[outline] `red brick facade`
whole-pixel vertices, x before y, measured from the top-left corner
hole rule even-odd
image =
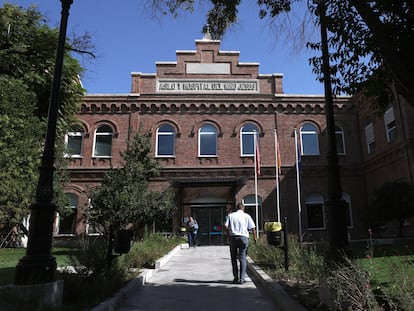
[[[298,209],[294,129],[302,130],[304,125],[311,125],[316,131],[318,154],[302,156],[303,168],[301,175],[301,205],[302,229],[305,239],[326,239],[326,226],[327,212],[323,206],[318,216],[318,207],[308,216],[316,197],[327,198],[327,143],[323,96],[301,95],[287,95],[283,93],[282,74],[260,75],[258,63],[239,63],[239,52],[219,51],[219,41],[196,39],[196,51],[176,51],[176,61],[156,63],[156,74],[132,73],[131,94],[86,95],[78,117],[84,127],[81,156],[71,158],[69,169],[71,180],[66,191],[79,197],[76,233],[84,232],[86,224],[82,211],[87,207],[87,194],[89,189],[98,185],[104,172],[111,167],[117,167],[120,162],[119,151],[125,150],[130,129],[137,130],[140,125],[151,131],[154,155],[162,167],[162,177],[153,182],[154,187],[174,187],[178,212],[169,230],[177,231],[184,218],[192,214],[202,222],[204,243],[220,243],[222,238],[220,232],[226,208],[255,194],[254,162],[252,156],[243,156],[241,149],[241,129],[248,124],[256,126],[259,134],[261,174],[258,178],[258,195],[262,201],[260,221],[276,221],[275,143],[274,132],[277,128],[281,156],[282,170],[280,176],[280,205],[282,217],[288,217],[289,231],[298,232]],[[345,149],[344,154],[339,156],[343,191],[350,205],[351,217],[349,232],[351,239],[365,237],[365,228],[360,219],[361,212],[368,204],[368,195],[387,174],[379,169],[379,161],[388,161],[390,157],[395,157],[394,169],[403,172],[407,163],[398,158],[402,152],[394,151],[389,155],[378,155],[379,160],[367,157],[364,150],[364,128],[360,126],[366,108],[359,108],[349,96],[334,99],[334,110],[336,122],[342,131]],[[203,156],[199,154],[199,130],[204,124],[212,125],[217,131],[217,155]],[[173,156],[157,156],[157,130],[165,123],[173,127],[175,134]],[[112,150],[110,156],[94,156],[95,132],[103,124],[109,125],[112,130]],[[321,225],[309,229],[309,222],[322,221]],[[413,116],[411,111],[402,115],[408,119]],[[413,158],[411,144],[409,158]]]

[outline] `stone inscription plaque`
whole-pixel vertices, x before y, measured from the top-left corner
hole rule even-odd
[[[217,94],[224,93],[232,94],[237,93],[259,93],[259,81],[254,79],[250,80],[206,80],[202,79],[198,80],[188,79],[189,80],[161,79],[157,79],[156,89],[157,93],[213,93]]]

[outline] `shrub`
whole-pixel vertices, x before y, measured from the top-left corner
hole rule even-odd
[[[72,269],[67,269],[61,273],[59,278],[64,280],[64,284],[63,310],[67,311],[82,310],[86,309],[101,302],[111,296],[122,287],[131,279],[136,276],[136,273],[128,273],[129,268],[135,267],[138,268],[153,266],[155,261],[167,253],[175,246],[182,242],[182,239],[175,237],[167,238],[160,234],[152,234],[145,237],[143,241],[135,243],[132,247],[129,253],[115,258],[110,265],[107,264],[106,253],[106,244],[98,239],[89,241],[85,240],[81,240],[81,248],[70,259],[70,264],[77,273],[70,273]]]
[[[119,263],[124,269],[135,268],[139,269],[144,268],[153,268],[155,265],[155,261],[166,254],[170,251],[176,246],[182,242],[181,238],[175,236],[171,237],[165,237],[164,235],[157,233],[153,233],[155,234],[146,235],[142,241],[134,243],[131,248],[129,252],[120,258]]]
[[[344,264],[326,269],[321,283],[330,290],[331,298],[331,306],[336,310],[381,310],[381,309],[376,300],[372,290],[371,281],[369,274],[347,259]]]
[[[102,274],[106,274],[106,269],[108,265],[106,253],[106,243],[98,237],[94,239],[81,239],[79,243],[80,247],[78,251],[74,253],[69,256],[69,262],[70,266],[68,268],[75,271],[77,275],[78,275],[85,279],[92,277],[97,277]]]
[[[249,252],[249,256],[254,260],[256,264],[269,269],[283,269],[284,257],[283,250],[277,247],[273,247],[268,245],[266,241],[265,237],[260,237],[255,244],[250,243]]]
[[[78,251],[71,255],[69,260],[70,266],[65,268],[61,274],[60,272],[59,278],[64,280],[63,306],[62,310],[80,310],[86,307],[97,304],[109,297],[123,286],[130,278],[118,264],[116,259],[111,265],[108,265],[106,254],[106,244],[98,238],[93,240],[87,240],[85,239],[80,241],[81,246]]]

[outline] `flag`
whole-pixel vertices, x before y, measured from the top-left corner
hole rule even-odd
[[[260,176],[260,158],[259,145],[258,140],[256,134],[255,137],[255,155],[256,167],[257,175]]]
[[[277,169],[279,174],[281,174],[281,159],[279,146],[277,134],[275,129],[275,145],[276,163],[276,169]]]

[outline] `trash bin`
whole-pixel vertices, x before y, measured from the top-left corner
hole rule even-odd
[[[264,224],[264,228],[266,233],[267,241],[269,245],[278,246],[281,244],[282,238],[282,226],[281,222],[267,222]]]
[[[115,253],[121,254],[125,254],[129,252],[131,245],[132,238],[133,234],[131,230],[120,229],[117,233],[115,239],[115,245],[114,249]]]

